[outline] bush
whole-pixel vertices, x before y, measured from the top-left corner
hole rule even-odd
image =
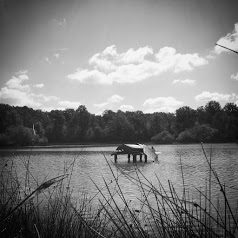
[[[173,136],[167,131],[165,130],[160,133],[152,137],[151,140],[154,142],[162,144],[167,144],[171,143],[175,140],[174,136]]]
[[[6,146],[10,144],[10,140],[9,136],[5,135],[7,134],[1,133],[0,134],[0,146]]]
[[[191,130],[187,130],[182,132],[178,135],[178,136],[176,140],[181,143],[191,143],[196,141],[196,138],[194,134],[193,134]]]
[[[42,138],[38,138],[35,143],[38,145],[47,145],[48,143],[48,139],[45,137],[40,137]]]

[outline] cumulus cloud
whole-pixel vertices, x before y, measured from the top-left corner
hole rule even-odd
[[[117,103],[121,102],[124,98],[119,95],[114,95],[112,96],[106,100],[110,103]]]
[[[130,105],[121,105],[119,108],[119,110],[124,111],[134,111],[134,107]]]
[[[183,105],[183,102],[179,101],[172,97],[159,97],[155,98],[150,98],[144,101],[143,106],[146,107],[145,112],[145,113],[162,112],[169,112],[173,113],[177,109]]]
[[[30,94],[27,92],[16,89],[6,88],[8,87],[3,87],[0,91],[0,97],[1,101],[7,103],[11,105],[20,106],[38,107],[41,106],[41,103],[36,101],[33,94]]]
[[[217,41],[217,45],[218,44],[233,50],[238,51],[238,22],[237,22],[234,27],[234,29],[232,33],[229,33],[225,36],[221,38]],[[229,51],[230,53],[230,51],[226,49],[216,45],[214,49],[214,52],[218,54]]]
[[[194,86],[196,82],[196,80],[186,79],[175,79],[175,81],[174,79],[172,83],[175,84],[182,84],[192,86]]]
[[[229,101],[230,102],[236,102],[234,101],[238,100],[238,95],[234,94],[236,93],[228,94],[223,94],[215,92],[212,93],[207,91],[203,91],[203,92],[195,97],[195,100],[198,101],[205,101],[203,102],[214,101],[212,100],[220,102],[224,101],[227,102]]]
[[[119,103],[125,99],[119,95],[115,95],[117,94],[113,95],[106,100],[106,102],[103,102],[98,104],[94,104],[94,106],[101,109],[107,107],[107,109],[112,107],[114,104]]]
[[[57,103],[65,109],[68,108],[73,109],[77,109],[81,103],[77,101],[60,101]]]
[[[102,53],[97,53],[90,58],[88,62],[92,69],[83,69],[79,68],[73,73],[68,75],[67,78],[77,80],[82,83],[87,83],[106,84],[110,85],[114,83],[135,83],[147,79],[151,77],[160,75],[162,73],[169,71],[176,73],[184,71],[190,71],[199,66],[207,64],[208,62],[205,58],[201,57],[196,53],[192,54],[183,54],[177,53],[175,49],[171,47],[165,47],[159,50],[158,54],[154,54],[153,49],[147,46],[139,48],[136,50],[132,49],[132,48],[122,53],[118,53],[115,45],[107,47]]]
[[[48,102],[54,100],[58,100],[58,97],[52,96],[48,96],[41,94],[36,94],[32,92],[32,88],[29,84],[25,84],[25,82],[29,80],[29,78],[27,74],[29,72],[24,70],[25,71],[20,71],[15,74],[18,76],[13,76],[10,80],[6,82],[6,86],[1,88],[0,91],[0,102],[5,103],[16,106],[27,106],[35,108],[37,108],[41,106],[43,102]],[[39,86],[37,87],[42,87],[42,84],[37,84],[33,87]]]
[[[238,72],[237,74],[233,74],[231,75],[231,79],[238,81]]]
[[[177,53],[175,49],[171,47],[164,47],[156,54],[156,58],[161,66],[166,70],[172,69],[175,73],[177,73],[183,71],[190,71],[194,69],[194,67],[200,66],[208,63],[206,59],[201,57],[196,53],[192,54],[183,54]]]
[[[78,80],[81,83],[87,83],[104,84],[110,84],[112,83],[110,79],[104,73],[100,72],[97,70],[92,70],[84,69],[84,70],[79,68],[79,69],[76,70],[76,72],[67,76],[70,79]]]
[[[13,76],[7,83],[6,82],[7,88],[12,89],[24,91],[29,91],[30,87],[28,84],[23,85],[24,81],[28,80],[29,79],[27,75],[26,74],[22,74],[17,77],[15,77]]]

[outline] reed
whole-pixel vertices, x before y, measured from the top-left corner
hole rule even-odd
[[[75,158],[69,166],[65,166],[64,173],[54,178],[44,181],[33,189],[29,189],[30,184],[29,177],[33,177],[29,168],[30,159],[25,164],[26,172],[24,185],[21,184],[14,169],[13,162],[9,162],[7,166],[2,167],[0,173],[0,237],[7,237],[121,237],[225,237],[238,237],[238,209],[232,209],[227,194],[229,187],[222,182],[212,165],[212,149],[209,155],[205,152],[203,145],[202,149],[209,171],[208,177],[205,181],[205,189],[195,188],[198,195],[196,201],[185,184],[182,158],[180,158],[181,175],[183,187],[182,192],[177,192],[172,183],[168,180],[168,187],[163,186],[156,174],[156,183],[152,184],[139,169],[135,169],[135,175],[129,175],[112,163],[110,163],[104,155],[113,178],[109,183],[104,179],[104,187],[100,188],[96,181],[92,180],[98,192],[95,196],[90,198],[85,194],[76,200],[71,196],[73,192],[70,188],[71,178],[75,164]],[[135,185],[141,193],[138,199],[139,208],[134,208],[127,199],[120,185],[120,179],[123,176]],[[221,194],[214,200],[212,185],[214,179]]]

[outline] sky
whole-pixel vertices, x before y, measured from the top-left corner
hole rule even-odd
[[[238,4],[237,0],[106,0],[0,0],[0,102],[14,106],[25,106],[46,111],[70,108],[76,109],[81,105],[85,105],[90,113],[100,115],[106,110],[141,111],[145,113],[162,112],[169,112],[173,113],[182,106],[187,106],[196,109],[212,100],[218,101],[222,107],[228,102],[238,104],[238,55],[215,44],[219,44],[238,52]]]

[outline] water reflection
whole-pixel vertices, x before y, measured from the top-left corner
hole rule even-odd
[[[138,169],[142,171],[143,171],[152,166],[152,164],[158,163],[158,160],[157,162],[151,161],[146,162],[148,163],[137,161],[137,163],[129,163],[125,161],[124,162],[120,162],[114,163],[115,162],[111,163],[118,169],[124,172],[132,173],[138,170]]]

